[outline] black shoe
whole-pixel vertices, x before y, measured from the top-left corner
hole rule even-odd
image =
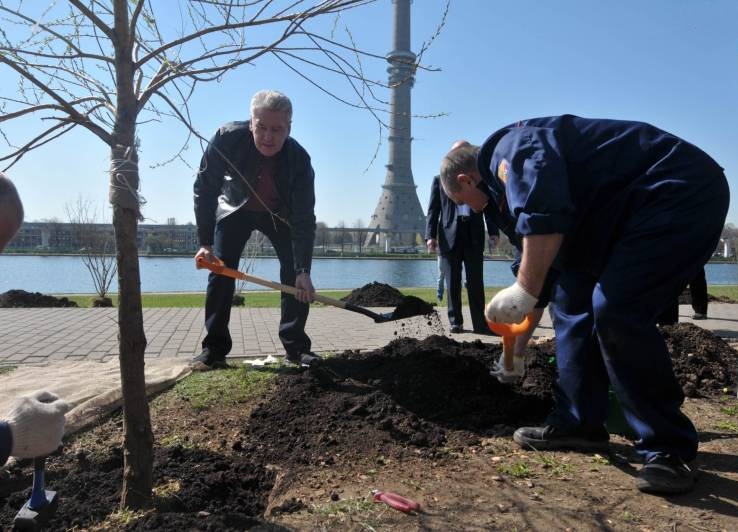
[[[310,367],[311,365],[318,364],[322,361],[322,358],[318,355],[312,352],[305,352],[307,353],[289,354],[285,355],[285,362],[302,367]]]
[[[459,325],[452,325],[450,328],[450,332],[458,334],[459,333],[463,333],[464,331],[463,327]]]
[[[707,318],[707,314],[705,313],[695,312],[692,317],[693,320],[703,320]]]
[[[499,336],[499,335],[488,328],[484,329],[474,330],[474,333],[479,335],[492,336]]]
[[[657,494],[679,494],[691,491],[696,480],[696,471],[689,466],[676,456],[665,454],[655,456],[648,461],[639,472],[636,483],[638,489],[643,492]]]
[[[564,430],[551,425],[539,427],[522,427],[516,430],[513,436],[514,441],[524,448],[539,450],[548,450],[565,449],[581,451],[589,450],[594,451],[607,451],[609,446],[609,436],[604,428],[600,431],[578,431]]]
[[[216,369],[226,369],[228,366],[225,360],[225,356],[215,356],[208,348],[204,348],[200,355],[192,359],[189,365],[194,371],[208,371]]]

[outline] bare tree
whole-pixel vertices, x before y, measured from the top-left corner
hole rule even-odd
[[[98,224],[96,210],[93,205],[92,200],[79,197],[75,204],[65,203],[65,209],[69,223],[72,225],[72,230],[75,247],[91,277],[98,299],[93,300],[93,306],[113,306],[107,295],[117,270],[114,241],[108,230],[107,224]]]
[[[311,20],[368,4],[376,0],[196,0],[154,3],[143,0],[69,0],[44,6],[21,0],[0,0],[0,62],[4,81],[15,75],[15,81],[4,84],[19,89],[11,95],[0,93],[0,122],[33,116],[45,127],[22,143],[14,143],[0,130],[11,151],[0,159],[10,167],[29,152],[80,126],[95,135],[110,150],[109,197],[113,210],[119,289],[118,326],[124,421],[124,479],[120,506],[136,509],[150,505],[153,439],[144,379],[144,353],[146,345],[142,314],[136,228],[142,217],[139,189],[139,128],[148,122],[172,118],[182,123],[187,133],[183,149],[193,137],[206,142],[191,122],[188,104],[200,83],[221,80],[224,75],[269,53],[297,74],[348,105],[368,110],[383,127],[382,113],[388,112],[388,105],[376,92],[387,84],[365,78],[362,61],[385,60],[384,54],[365,52],[356,46],[348,29],[339,37],[332,27],[321,33],[311,28]],[[338,75],[347,82],[348,98],[319,85],[307,72],[313,68]],[[181,151],[172,157],[181,159]]]

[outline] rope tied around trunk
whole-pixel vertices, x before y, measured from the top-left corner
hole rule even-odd
[[[114,207],[117,206],[134,211],[138,220],[143,221],[144,217],[141,211],[141,206],[146,204],[146,199],[139,194],[138,165],[137,157],[133,147],[117,145],[117,150],[123,150],[123,158],[112,158],[110,170],[111,178],[111,186],[109,196],[109,201]],[[137,183],[135,187],[130,183],[128,175],[133,174]]]

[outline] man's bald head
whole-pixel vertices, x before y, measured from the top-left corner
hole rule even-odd
[[[16,234],[22,223],[24,214],[22,203],[15,187],[8,177],[0,171],[0,252],[4,249],[7,244]]]

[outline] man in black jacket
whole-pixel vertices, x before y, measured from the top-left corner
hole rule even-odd
[[[457,206],[446,194],[440,185],[438,175],[433,179],[427,215],[426,243],[430,252],[436,251],[440,254],[441,268],[445,273],[448,307],[448,316],[452,334],[464,332],[461,298],[461,284],[462,266],[465,274],[470,312],[474,332],[478,334],[490,334],[484,315],[483,253],[486,240],[485,235],[485,219],[491,247],[496,245],[499,233],[491,211],[485,210],[484,215],[474,212],[466,206]]]
[[[282,293],[279,335],[286,352],[286,361],[300,365],[309,365],[320,357],[311,352],[311,341],[304,330],[314,291],[310,275],[315,228],[314,202],[314,174],[308,153],[290,135],[292,104],[286,96],[276,91],[266,90],[255,94],[251,101],[251,121],[227,123],[217,131],[205,150],[194,186],[194,202],[200,249],[195,256],[214,263],[220,258],[229,268],[237,268],[242,252],[252,232],[257,229],[270,239],[280,263],[280,282],[295,287],[300,291],[294,296]],[[202,343],[202,353],[191,362],[193,369],[206,370],[226,367],[225,358],[233,346],[228,326],[235,283],[233,279],[211,273],[208,281],[205,315],[206,336]]]

